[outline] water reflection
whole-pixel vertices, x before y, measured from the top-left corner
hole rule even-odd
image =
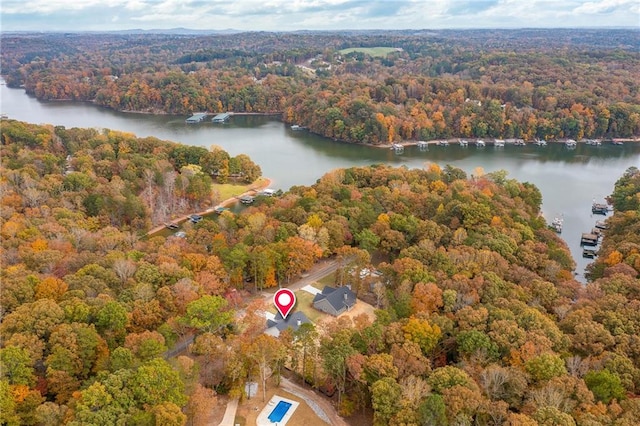
[[[3,85],[0,89],[1,112],[11,118],[34,123],[47,123],[69,127],[87,127],[106,128],[134,133],[141,137],[149,136],[207,148],[217,144],[234,156],[244,152],[260,165],[264,175],[272,179],[274,188],[286,190],[295,185],[311,185],[325,173],[333,169],[382,163],[398,166],[421,168],[432,161],[443,167],[448,164],[463,169],[470,175],[479,166],[487,172],[506,170],[511,178],[533,183],[540,189],[543,196],[543,213],[549,222],[561,213],[565,218],[562,236],[567,242],[578,265],[579,279],[589,260],[583,258],[579,242],[581,233],[590,231],[597,219],[592,216],[590,207],[593,199],[601,200],[612,192],[614,183],[629,166],[640,167],[640,143],[629,143],[619,146],[604,143],[600,146],[579,145],[570,151],[564,145],[551,143],[545,147],[534,145],[478,148],[472,145],[464,147],[454,144],[444,147],[432,145],[426,151],[414,146],[406,147],[401,155],[389,149],[337,142],[303,131],[294,131],[274,117],[256,116],[234,116],[225,124],[204,123],[186,124],[184,116],[131,114],[117,112],[87,103],[55,102],[39,102],[18,89],[10,89]]]

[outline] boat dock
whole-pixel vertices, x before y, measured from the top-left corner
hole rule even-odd
[[[250,204],[254,202],[254,197],[249,195],[245,195],[245,196],[240,197],[240,202],[244,204]]]
[[[231,115],[231,114],[227,112],[228,113],[223,113],[215,115],[212,119],[211,121],[214,123],[224,123],[228,120]]]
[[[593,249],[583,249],[583,251],[582,256],[585,258],[590,258],[592,259],[596,257],[597,255],[597,251]]]
[[[594,202],[592,205],[592,213],[595,214],[607,215],[609,208],[607,204]]]
[[[420,150],[428,150],[428,142],[424,141],[418,141],[417,144]]]
[[[187,124],[188,123],[196,123],[201,122],[206,118],[207,114],[208,113],[194,113],[193,115],[185,120]]]
[[[404,146],[400,144],[394,144],[396,143],[392,144],[391,149],[395,151],[396,154],[403,153],[404,151]]]
[[[599,238],[598,235],[589,233],[582,233],[580,245],[581,243],[581,246],[596,246],[598,243]]]

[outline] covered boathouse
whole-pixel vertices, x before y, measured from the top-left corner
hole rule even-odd
[[[231,114],[229,113],[220,113],[222,114],[218,114],[212,118],[212,122],[217,123],[222,123],[226,122],[229,118]]]
[[[185,120],[188,123],[195,123],[202,122],[205,118],[207,114],[205,113],[194,113],[193,115]]]

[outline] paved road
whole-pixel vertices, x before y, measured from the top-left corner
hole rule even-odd
[[[339,265],[337,260],[335,259],[324,259],[318,262],[304,275],[288,284],[282,286],[294,291],[299,290],[306,286],[314,283],[337,270]],[[275,290],[271,292],[262,291],[262,296],[271,299]]]

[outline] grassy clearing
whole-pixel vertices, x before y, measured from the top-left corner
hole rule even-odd
[[[396,51],[396,48],[389,47],[385,47],[379,46],[381,47],[364,48],[358,47],[360,48],[349,48],[340,50],[340,53],[344,55],[354,52],[361,52],[370,56],[375,57],[386,57],[390,53]]]
[[[243,185],[227,183],[228,184],[222,184],[214,183],[212,186],[215,193],[219,194],[219,199],[222,201],[233,197],[241,194],[247,191],[250,187],[250,185]]]
[[[325,276],[319,280],[317,282],[322,285],[319,288],[321,291],[324,286],[329,286],[333,287],[335,286],[336,274],[337,273],[333,272],[328,275]]]
[[[256,187],[261,186],[266,179],[261,177],[257,179],[257,180],[250,184],[246,184],[226,183],[227,184],[213,183],[212,188],[219,196],[220,201],[226,200],[233,197],[237,196],[251,189]]]
[[[296,310],[303,312],[309,319],[309,320],[315,324],[319,319],[325,316],[322,312],[312,307],[312,302],[315,296],[303,290],[299,290],[301,291],[296,292]]]

